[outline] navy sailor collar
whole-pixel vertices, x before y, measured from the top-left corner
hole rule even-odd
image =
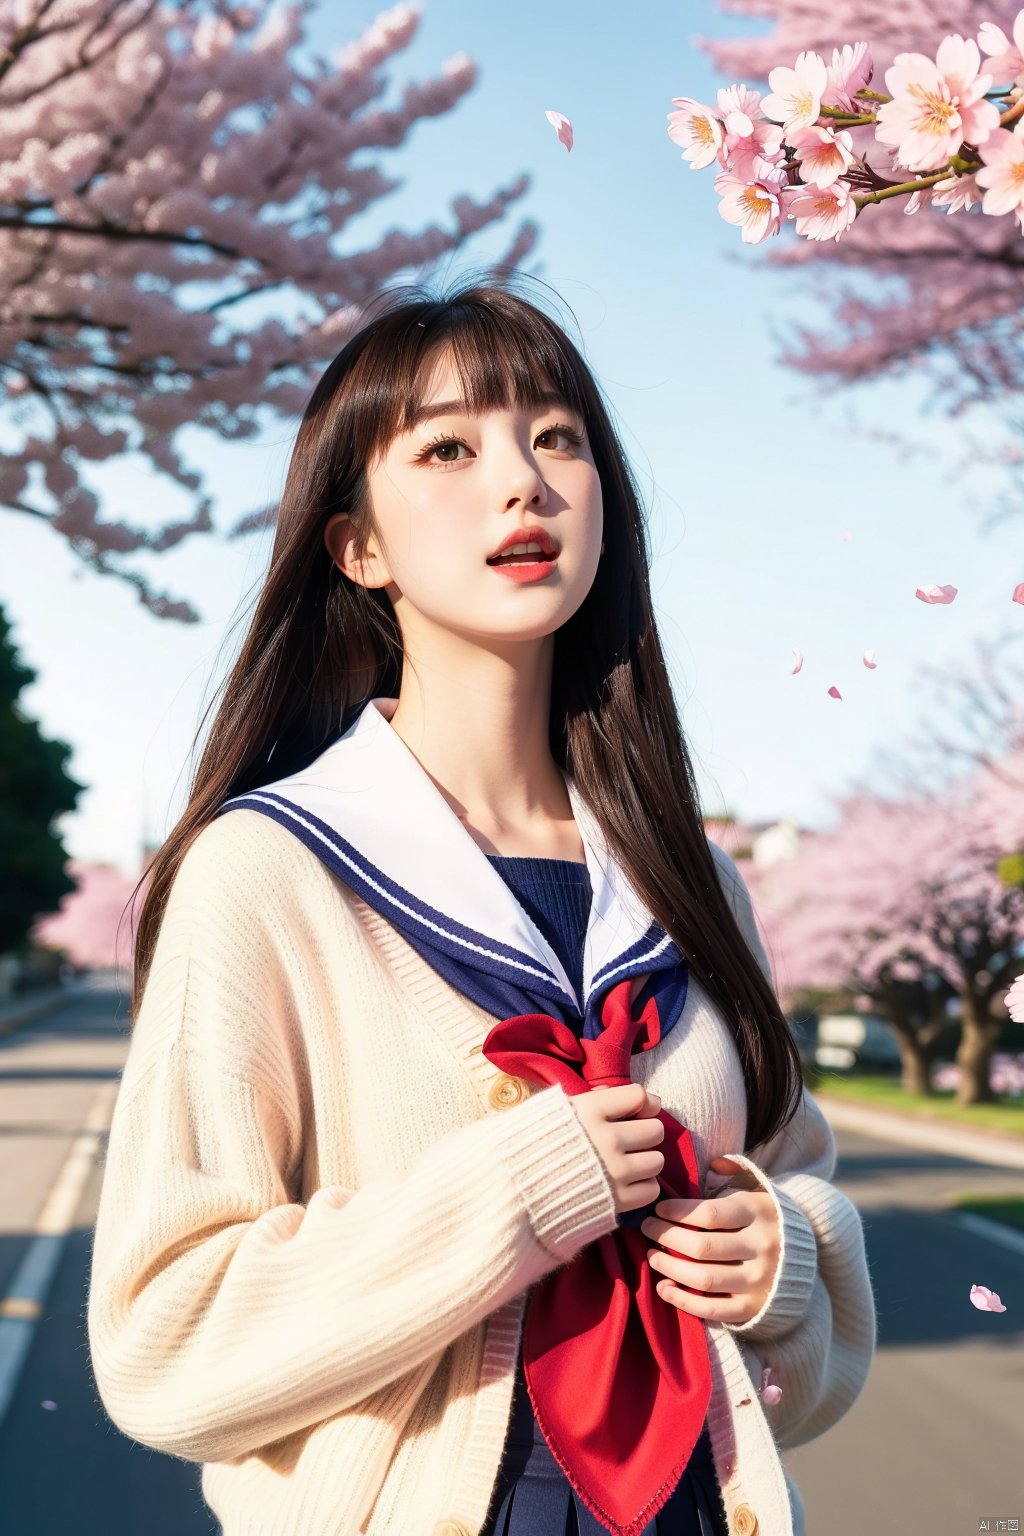
[[[610,987],[628,977],[649,976],[636,1006],[655,996],[663,1036],[683,1011],[689,972],[682,952],[644,905],[609,849],[571,774],[561,769],[585,853],[593,893],[584,949],[583,998],[578,998],[558,956],[391,724],[398,698],[374,697],[339,737],[302,769],[224,802],[217,813],[243,807],[264,813],[289,830],[364,901],[387,919],[446,980],[489,1012],[503,1018],[526,1012],[550,1012],[588,1038],[599,1036],[601,1000]]]

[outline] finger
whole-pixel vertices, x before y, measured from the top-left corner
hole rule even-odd
[[[752,1220],[755,1214],[745,1191],[709,1199],[680,1199],[672,1198],[660,1201],[655,1205],[655,1215],[682,1225],[699,1227],[711,1231],[740,1230]]]
[[[647,1149],[663,1144],[665,1137],[663,1122],[653,1116],[617,1122],[620,1128],[619,1132],[622,1143],[628,1150]]]
[[[706,1259],[695,1260],[657,1248],[647,1254],[647,1263],[656,1273],[697,1292],[707,1295],[733,1295],[750,1289],[743,1262],[727,1265]]]
[[[709,1322],[742,1323],[755,1314],[744,1297],[701,1296],[668,1279],[661,1279],[655,1288],[658,1295],[668,1303],[680,1310]]]
[[[621,1085],[594,1084],[591,1092],[605,1091],[616,1094],[617,1102],[606,1113],[609,1119],[618,1122],[633,1121],[647,1106],[646,1092],[638,1099],[633,1090],[640,1086],[634,1083]]]
[[[703,1229],[681,1226],[649,1217],[641,1223],[640,1231],[662,1249],[693,1261],[706,1261],[725,1264],[743,1263],[756,1255],[756,1249],[751,1235],[734,1232],[709,1232]]]

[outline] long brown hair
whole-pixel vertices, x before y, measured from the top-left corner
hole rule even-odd
[[[195,773],[185,811],[150,863],[134,955],[134,1006],[141,1000],[169,890],[185,851],[224,801],[303,767],[345,729],[371,697],[399,695],[403,661],[400,631],[386,591],[352,582],[333,562],[324,544],[324,525],[339,510],[351,514],[357,559],[375,531],[365,469],[410,422],[438,352],[449,346],[470,411],[536,407],[541,389],[552,385],[583,417],[603,493],[605,550],[589,593],[575,614],[555,633],[549,731],[552,756],[571,774],[633,886],[681,950],[734,1036],[748,1094],[747,1148],[762,1145],[786,1126],[799,1107],[802,1079],[799,1051],[778,999],[745,941],[720,884],[652,610],[646,523],[632,473],[590,369],[559,323],[503,281],[466,281],[438,299],[416,284],[380,294],[318,382],[305,409],[290,459],[267,574]]]

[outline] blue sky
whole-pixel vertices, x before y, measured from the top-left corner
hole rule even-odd
[[[707,813],[827,825],[834,817],[832,798],[869,769],[876,750],[920,725],[927,703],[919,668],[960,662],[975,640],[1024,623],[1008,592],[1024,575],[1019,521],[982,535],[972,487],[949,477],[942,450],[952,428],[919,412],[924,391],[909,381],[832,397],[775,363],[775,335],[818,313],[796,279],[759,270],[759,259],[718,216],[711,171],[692,173],[666,134],[666,114],[678,94],[710,100],[720,84],[692,37],[751,29],[706,1],[629,7],[582,0],[497,7],[461,0],[427,0],[414,42],[393,60],[383,102],[396,103],[406,82],[432,79],[453,54],[466,51],[479,67],[478,83],[450,115],[421,122],[402,149],[381,154],[382,169],[405,184],[349,227],[350,249],[363,249],[390,229],[451,223],[448,204],[463,192],[483,200],[525,170],[532,186],[501,225],[484,230],[440,272],[445,282],[502,254],[522,217],[540,224],[540,242],[526,265],[554,288],[615,413],[649,510],[657,615]],[[60,825],[69,854],[137,869],[142,837],[162,838],[184,808],[192,740],[241,637],[242,612],[269,554],[269,538],[233,543],[200,535],[165,556],[138,559],[160,587],[193,600],[204,621],[189,627],[156,620],[137,604],[132,588],[84,569],[44,525],[7,513],[3,515],[0,595],[23,659],[39,673],[21,701],[47,734],[72,744],[71,772],[90,787]],[[249,444],[221,444],[200,431],[182,434],[183,450],[207,475],[218,528],[281,490],[296,424],[276,425]],[[138,461],[127,458],[94,478],[110,517],[168,520],[187,508]],[[320,6],[309,44],[328,57],[374,20],[374,5]],[[935,450],[909,458],[849,430],[851,403],[862,421],[910,431]],[[951,607],[922,605],[912,594],[925,581],[960,587]],[[551,107],[575,124],[576,146],[567,154],[543,115]],[[804,671],[791,677],[792,646],[804,650]],[[875,672],[860,664],[866,648],[877,651]],[[11,440],[0,413],[0,449]]]

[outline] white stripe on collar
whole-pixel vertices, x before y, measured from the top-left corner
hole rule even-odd
[[[584,953],[584,998],[579,1000],[559,958],[390,722],[398,698],[371,698],[348,729],[305,768],[225,803],[225,807],[271,794],[279,810],[284,799],[300,819],[304,813],[323,823],[356,849],[363,859],[384,878],[383,901],[401,902],[402,892],[427,904],[484,943],[489,940],[504,947],[501,963],[509,965],[508,948],[522,954],[524,974],[537,966],[556,981],[581,1014],[597,983],[604,989],[621,974],[642,974],[673,944],[630,885],[623,869],[610,853],[598,825],[567,772],[561,769],[584,849],[593,892]],[[453,927],[449,940],[467,942]],[[335,858],[346,857],[335,844]]]

